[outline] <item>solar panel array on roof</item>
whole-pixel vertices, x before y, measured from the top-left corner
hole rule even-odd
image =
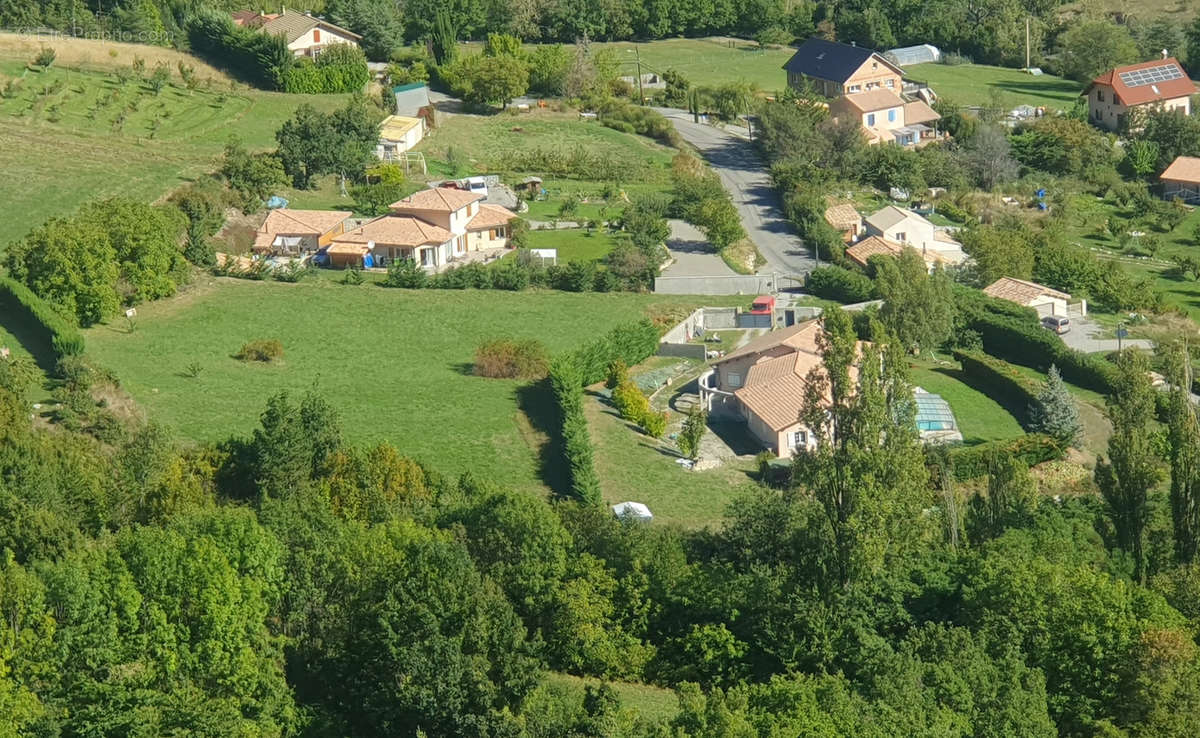
[[[956,430],[957,427],[954,416],[948,404],[941,396],[931,393],[917,392],[915,396],[916,406],[916,419],[918,430],[923,431],[933,431]]]
[[[1122,81],[1127,87],[1138,87],[1181,78],[1183,74],[1178,65],[1161,65],[1156,67],[1120,72],[1119,75]]]

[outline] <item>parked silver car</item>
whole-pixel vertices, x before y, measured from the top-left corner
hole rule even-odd
[[[1058,334],[1064,334],[1070,332],[1070,320],[1062,316],[1046,316],[1041,319],[1041,323],[1044,328],[1051,330]]]

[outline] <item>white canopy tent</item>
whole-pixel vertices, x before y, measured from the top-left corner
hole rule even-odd
[[[649,509],[645,504],[637,502],[628,501],[612,506],[612,509],[615,516],[620,519],[633,521],[648,522],[653,519],[653,515]]]

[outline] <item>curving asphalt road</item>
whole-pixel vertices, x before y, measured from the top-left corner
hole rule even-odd
[[[790,223],[783,217],[778,196],[758,151],[751,142],[716,127],[695,123],[687,112],[675,109],[660,108],[656,109],[669,119],[683,138],[698,149],[716,172],[731,195],[747,234],[768,262],[759,273],[805,273],[815,266],[810,250],[796,234]]]

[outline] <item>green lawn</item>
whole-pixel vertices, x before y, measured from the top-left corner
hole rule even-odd
[[[562,229],[560,230],[532,230],[528,235],[529,248],[547,249],[552,248],[558,250],[558,263],[563,264],[578,261],[598,261],[606,257],[618,241],[615,236],[599,231],[588,234],[584,229]]]
[[[643,74],[651,72],[663,73],[670,68],[682,73],[693,85],[706,86],[735,81],[745,80],[757,84],[760,89],[769,94],[776,93],[786,87],[786,74],[781,68],[794,52],[794,48],[786,47],[760,49],[757,42],[729,39],[668,39],[644,43],[619,42],[613,43],[593,43],[591,47],[611,49],[616,52],[623,75],[631,76],[635,75],[637,58],[640,54]]]
[[[597,470],[605,502],[610,505],[625,501],[637,501],[646,504],[654,514],[656,523],[676,524],[690,529],[719,525],[727,507],[744,489],[755,484],[749,474],[753,469],[752,462],[730,462],[718,468],[701,471],[687,471],[674,461],[679,457],[671,440],[655,441],[619,417],[614,409],[597,395],[591,395],[584,399]],[[654,357],[643,368],[680,363],[678,358]],[[683,417],[670,410],[668,434],[678,431]],[[711,298],[703,302],[709,305],[717,304]]]
[[[679,713],[679,702],[676,693],[672,690],[650,685],[616,681],[605,682],[617,692],[622,707],[636,712],[639,716],[651,721],[669,721]],[[599,686],[602,682],[596,679],[578,677],[573,675],[556,672],[549,672],[546,677],[546,683],[581,696],[587,686]]]
[[[304,102],[329,110],[343,103],[345,95],[293,95],[217,87],[191,91],[184,89],[174,69],[172,83],[157,95],[142,81],[119,82],[115,74],[55,67],[43,72],[25,71],[23,61],[0,58],[0,78],[20,78],[16,94],[0,101],[0,168],[6,173],[0,184],[0,199],[10,217],[0,220],[0,249],[50,217],[68,214],[89,198],[122,195],[153,201],[178,185],[213,169],[230,135],[237,135],[251,150],[273,147],[275,131]]]
[[[1017,69],[972,64],[950,65],[927,63],[904,68],[906,77],[927,82],[940,97],[966,106],[986,106],[992,104],[994,95],[999,95],[1004,107],[1009,108],[1024,104],[1066,110],[1072,107],[1082,88],[1077,82],[1049,75],[1034,76]]]
[[[416,150],[423,152],[435,170],[441,171],[446,161],[456,158],[466,170],[477,172],[530,173],[547,176],[546,167],[538,165],[540,161],[549,160],[570,170],[571,158],[581,155],[603,162],[613,174],[613,178],[631,182],[667,184],[670,178],[669,164],[676,150],[658,144],[647,138],[610,129],[595,121],[580,120],[576,114],[539,110],[528,114],[463,115],[443,116],[438,127],[427,134]],[[592,180],[604,173],[569,172],[572,178]]]
[[[913,384],[940,396],[949,403],[965,443],[970,444],[1019,436],[1025,433],[1015,418],[997,402],[967,382],[956,364],[939,365],[924,362],[910,366],[910,379]]]
[[[94,327],[85,334],[90,353],[99,364],[112,370],[152,419],[163,421],[188,440],[211,441],[252,430],[268,396],[282,389],[298,394],[315,385],[339,409],[348,440],[362,444],[389,441],[407,454],[449,474],[482,469],[500,483],[541,491],[538,456],[544,437],[546,407],[521,407],[534,401],[515,381],[483,379],[469,374],[474,347],[493,336],[536,337],[553,353],[564,351],[625,321],[663,310],[685,313],[703,300],[649,295],[541,292],[391,290],[371,285],[347,287],[325,279],[294,284],[207,278],[174,299],[141,305],[134,333],[117,324]],[[261,338],[279,338],[286,352],[281,365],[245,364],[230,357],[245,341]],[[194,361],[202,367],[199,379],[185,377],[185,368]]]

